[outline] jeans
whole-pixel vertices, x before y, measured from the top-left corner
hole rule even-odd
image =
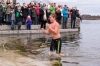
[[[25,25],[26,23],[26,18],[28,17],[23,17],[22,24]]]
[[[11,14],[6,14],[6,21],[9,22],[10,22],[11,16]]]
[[[46,26],[46,22],[48,21],[44,20],[41,22],[41,28],[44,28],[45,30]]]
[[[39,15],[37,15],[36,18],[36,25],[40,24],[39,23]]]
[[[36,17],[32,17],[32,24],[36,25]]]
[[[21,28],[22,22],[18,22],[17,24],[18,26],[18,30],[22,29]]]
[[[16,20],[11,20],[11,29],[14,29],[15,21]]]
[[[71,20],[71,28],[75,28],[76,17],[72,17]]]
[[[63,18],[62,28],[64,29],[67,28],[67,24],[68,18]]]
[[[0,26],[2,23],[2,17],[0,17]]]

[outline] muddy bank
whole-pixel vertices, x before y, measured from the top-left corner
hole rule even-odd
[[[0,66],[40,66],[41,63],[41,66],[46,66],[51,64],[51,62],[49,61],[42,61],[38,60],[36,55],[40,54],[43,50],[42,49],[38,50],[36,49],[39,49],[41,45],[41,42],[37,42],[37,44],[35,41],[35,45],[33,40],[29,41],[27,40],[30,44],[31,45],[26,44],[28,43],[22,40],[24,39],[16,39],[12,40],[9,40],[2,43],[1,42],[0,49]],[[33,48],[28,47],[30,46]]]
[[[28,57],[24,57],[18,54],[13,51],[6,51],[8,52],[3,52],[2,51],[3,55],[0,54],[0,66],[40,66],[41,63],[41,66],[46,66],[52,64],[48,61],[49,62],[45,61],[41,61]],[[0,52],[1,52],[1,51],[0,50]]]

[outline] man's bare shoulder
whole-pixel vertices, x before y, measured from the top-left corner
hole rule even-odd
[[[58,22],[56,22],[56,26],[60,26]]]

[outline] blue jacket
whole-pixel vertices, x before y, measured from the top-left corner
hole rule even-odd
[[[64,9],[62,11],[63,14],[63,18],[68,18],[68,10]]]
[[[27,20],[26,23],[28,25],[32,25],[32,21],[31,20]]]
[[[39,9],[44,10],[44,6],[43,6]]]

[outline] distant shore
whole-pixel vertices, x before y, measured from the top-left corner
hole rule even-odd
[[[98,16],[86,15],[82,15],[82,19],[85,20],[100,20],[100,16],[98,14]]]

